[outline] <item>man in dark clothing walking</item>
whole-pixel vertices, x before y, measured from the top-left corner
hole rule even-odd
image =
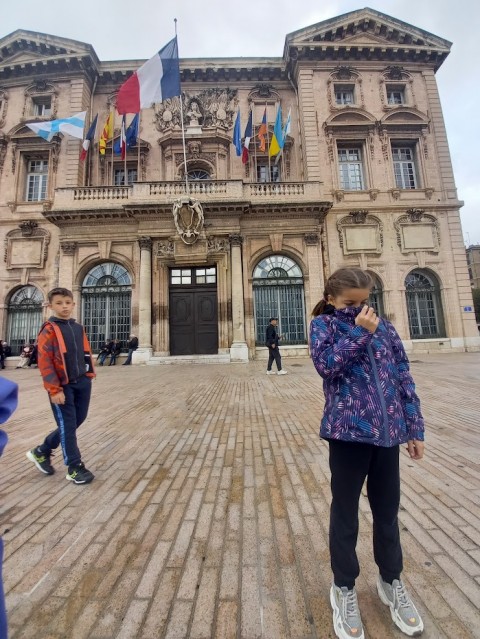
[[[274,359],[277,367],[277,375],[284,375],[288,373],[282,369],[281,356],[279,350],[279,341],[281,338],[277,332],[277,326],[278,322],[277,318],[270,318],[266,331],[266,345],[269,351],[269,356],[267,368],[267,375],[276,374],[272,370],[272,366]]]

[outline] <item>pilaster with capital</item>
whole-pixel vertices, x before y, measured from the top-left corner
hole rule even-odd
[[[308,267],[308,272],[309,278],[307,287],[305,287],[306,307],[307,317],[317,302],[322,298],[324,289],[324,283],[320,237],[318,233],[310,233],[304,235],[305,249],[305,256]]]
[[[133,363],[144,363],[148,361],[152,355],[151,333],[152,329],[152,239],[149,237],[139,237],[138,242],[140,249],[140,267],[139,290],[139,328],[138,332],[139,342],[139,348],[133,354]]]
[[[74,282],[74,264],[77,247],[77,243],[72,241],[61,241],[60,244],[61,252],[59,274],[59,286],[72,290]]]
[[[243,237],[237,234],[233,234],[229,236],[231,248],[231,267],[232,311],[233,341],[230,348],[230,353],[231,361],[244,362],[248,361],[248,348],[246,343],[245,330],[244,303],[243,275],[242,270],[242,251]]]

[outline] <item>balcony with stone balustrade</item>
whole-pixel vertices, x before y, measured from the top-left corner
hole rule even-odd
[[[189,196],[209,205],[218,202],[239,202],[255,204],[303,203],[316,203],[323,199],[330,200],[322,193],[321,182],[292,182],[246,183],[241,180],[210,180],[206,181],[191,181],[188,185],[188,192],[184,182],[155,182],[135,183],[130,186],[105,186],[60,188],[56,188],[52,211],[76,211],[96,209],[106,209],[155,205],[169,205],[179,198]]]

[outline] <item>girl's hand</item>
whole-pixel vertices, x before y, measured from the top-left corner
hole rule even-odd
[[[418,460],[423,458],[424,454],[424,441],[414,440],[407,441],[407,450],[411,458],[411,459]]]
[[[357,316],[355,320],[355,324],[363,327],[373,334],[376,330],[380,321],[375,312],[373,308],[372,308],[365,304],[361,311]]]

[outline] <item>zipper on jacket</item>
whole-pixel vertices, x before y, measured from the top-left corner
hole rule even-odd
[[[390,444],[390,434],[389,430],[388,417],[385,400],[379,377],[377,365],[374,357],[372,348],[370,344],[367,345],[367,350],[372,368],[379,396],[382,409],[384,425],[385,434],[385,438],[387,446],[391,445]]]
[[[72,327],[70,323],[68,321],[68,325],[72,333],[73,338],[74,342],[75,356],[75,361],[77,372],[77,380],[80,376],[80,371],[78,363],[78,351],[75,334]]]

